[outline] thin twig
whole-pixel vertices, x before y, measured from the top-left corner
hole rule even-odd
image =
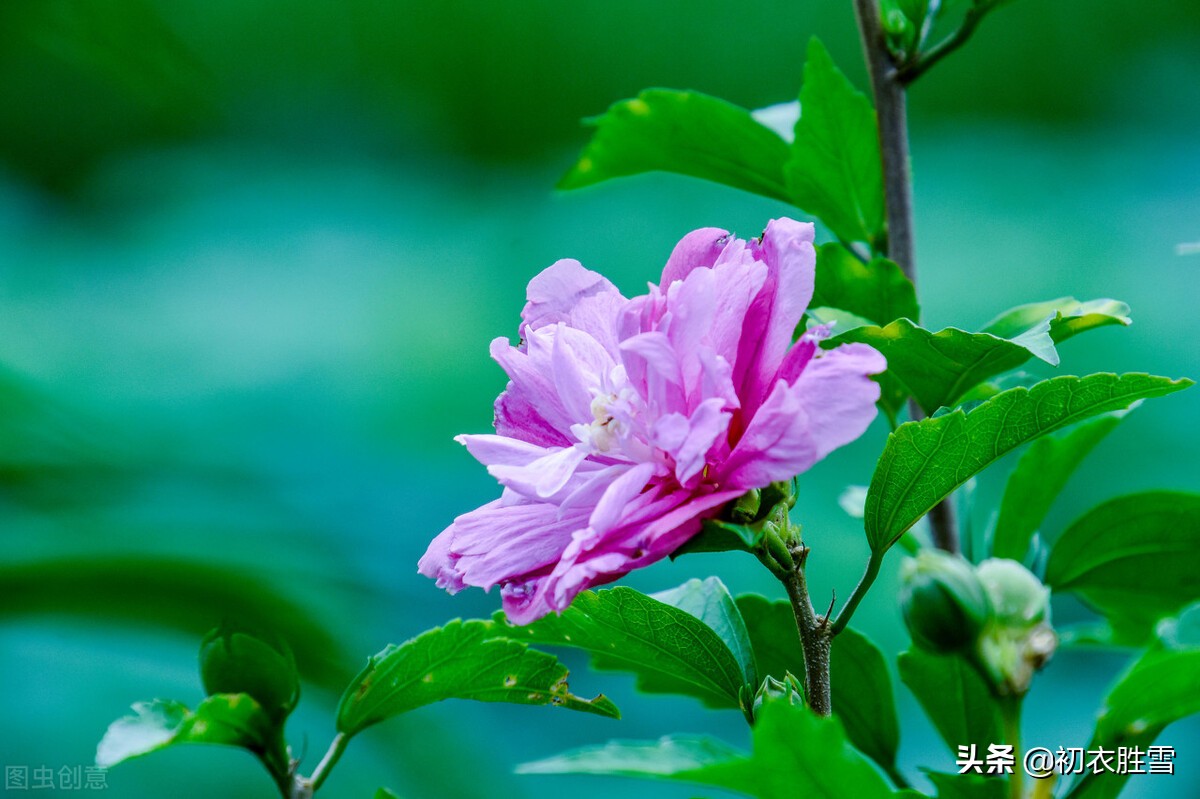
[[[895,79],[903,85],[908,86],[942,59],[958,49],[969,40],[988,11],[992,8],[991,4],[973,7],[967,13],[958,29],[949,37],[936,45],[915,61],[897,70]]]
[[[870,557],[863,576],[855,588],[849,599],[833,621],[830,636],[835,636],[845,629],[859,604],[873,584],[879,572],[884,557],[885,551],[873,551]]]

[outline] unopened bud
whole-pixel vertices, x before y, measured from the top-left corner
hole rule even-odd
[[[780,701],[797,706],[803,706],[805,702],[803,687],[798,679],[788,671],[782,680],[768,675],[756,692],[753,702],[752,715],[756,717],[765,703]]]
[[[227,693],[244,693],[250,696],[270,714],[275,717],[286,716],[295,706],[299,698],[299,686],[298,675],[292,651],[281,638],[263,638],[224,624],[208,633],[202,643],[200,653],[200,668],[203,684],[208,695]]]
[[[950,653],[963,651],[975,643],[990,615],[989,601],[973,567],[963,558],[940,551],[929,549],[904,562],[901,573],[903,582],[900,594],[901,609],[907,626],[915,644],[925,650],[937,653]]]
[[[994,609],[993,620],[979,642],[975,656],[996,693],[1003,695],[1023,695],[1029,690],[1034,674],[1048,662],[1057,648],[1058,638],[1050,623],[1050,590],[1021,564],[1011,560],[991,559],[980,564],[977,571]]]
[[[1041,583],[1031,572],[1018,562],[1007,559],[988,559],[978,565],[976,572],[992,604],[995,622],[1010,627],[1029,627],[1050,619],[1050,589]]]

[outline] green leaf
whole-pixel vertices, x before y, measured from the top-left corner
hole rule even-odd
[[[910,319],[887,320],[886,327],[869,326],[839,333],[823,344],[828,347],[851,341],[867,343],[879,350],[888,360],[888,375],[915,398],[926,414],[932,415],[939,407],[951,406],[988,379],[1019,367],[1033,356],[1056,367],[1060,361],[1055,345],[1081,332],[1110,324],[1129,324],[1128,307],[1123,303],[1105,299],[1081,303],[1073,298],[1061,299],[1023,306],[1007,311],[977,334],[950,327],[934,333],[919,327]],[[894,397],[888,404],[896,405]]]
[[[673,559],[685,554],[712,552],[739,551],[752,552],[762,539],[763,535],[762,530],[756,530],[744,525],[713,519],[703,520],[701,531],[671,553],[670,557]]]
[[[399,799],[398,795],[384,787],[379,787],[376,792],[373,799]]]
[[[763,799],[794,799],[799,796],[815,799],[881,799],[895,795],[867,760],[846,742],[840,723],[836,719],[818,717],[806,708],[783,702],[769,702],[762,707],[753,730],[753,752],[749,757],[709,738],[668,738],[657,742],[612,744],[569,752],[559,756],[520,767],[522,773],[558,774],[577,773],[605,774],[675,780],[728,789]]]
[[[946,328],[934,333],[920,327],[908,319],[897,319],[884,327],[870,326],[856,328],[827,339],[822,346],[830,348],[849,342],[866,343],[881,352],[888,361],[888,373],[930,416],[942,406],[949,407],[968,390],[989,378],[1017,367],[1034,355],[1056,366],[1058,357],[1049,334],[1049,322],[1045,319],[1040,325],[1011,340],[984,333],[972,333],[955,328]]]
[[[1096,743],[1106,745],[1125,745],[1126,740],[1143,735],[1148,729],[1161,729],[1175,721],[1200,712],[1200,648],[1191,647],[1180,650],[1155,648],[1143,655],[1114,687],[1106,698],[1094,738]]]
[[[884,656],[870,640],[848,627],[833,639],[831,655],[831,701],[834,714],[840,718],[851,743],[881,766],[888,774],[896,774],[895,762],[899,741],[899,726],[891,683]],[[799,675],[804,673],[804,657],[791,607],[787,601],[771,601],[757,594],[746,594],[738,597],[736,601],[746,624],[762,677],[770,675],[780,679],[788,672]]]
[[[793,612],[789,603],[785,601],[772,601],[759,594],[742,594],[735,599],[744,621],[754,651],[760,679],[769,676],[782,680],[788,672],[802,676],[805,671],[805,662]]]
[[[1164,641],[1156,644],[1139,658],[1116,683],[1107,696],[1088,749],[1128,747],[1147,748],[1170,723],[1200,712],[1200,648],[1193,643],[1180,646],[1178,641]],[[1097,775],[1089,773],[1066,795],[1067,799],[1115,799],[1130,775],[1110,773]]]
[[[895,775],[900,732],[890,676],[884,655],[870,639],[850,628],[845,628],[832,640],[830,673],[832,708],[843,724],[850,741],[891,775]]]
[[[1200,597],[1200,584],[1195,577],[1200,571],[1200,494],[1166,491],[1155,491],[1119,497],[1101,504],[1073,522],[1053,546],[1046,568],[1046,582],[1056,591],[1077,592],[1114,622],[1114,626],[1137,627],[1148,633],[1160,618],[1173,614]]]
[[[813,38],[809,45],[800,95],[801,117],[797,123],[790,158],[783,168],[790,198],[798,207],[818,217],[837,236],[848,241],[866,241],[879,251],[884,225],[882,166],[875,112],[866,96],[857,90],[835,66],[828,52],[818,39]]]
[[[894,262],[880,256],[865,264],[845,247],[837,243],[828,243],[817,248],[814,296],[809,306],[843,309],[876,324],[885,325],[899,318],[919,319],[919,307],[913,285]]]
[[[373,657],[344,693],[338,708],[337,729],[350,736],[373,724],[427,704],[453,698],[538,705],[552,705],[616,718],[620,715],[615,705],[602,695],[587,701],[569,692],[566,670],[554,656],[528,648],[524,643],[496,637],[496,627],[487,621],[455,621],[428,631],[400,646],[390,645]]]
[[[890,435],[869,486],[864,521],[868,540],[873,550],[887,549],[935,505],[971,477],[1013,449],[1040,436],[1094,416],[1130,406],[1136,400],[1172,393],[1193,384],[1189,379],[1174,380],[1137,373],[1119,375],[1102,373],[1081,377],[1064,376],[1046,380],[1029,389],[1017,387],[992,397],[967,413],[962,408],[934,418],[905,423]]]
[[[911,650],[900,655],[898,662],[901,681],[910,689],[952,753],[957,753],[957,746],[974,744],[986,753],[987,746],[1003,740],[1001,717],[996,703],[983,679],[971,665],[958,655],[936,655],[917,650]]]
[[[613,178],[655,171],[666,171],[705,179],[776,199],[788,200],[782,168],[789,155],[787,145],[777,134],[756,121],[747,110],[711,96],[693,92],[649,88],[636,98],[617,102],[603,115],[587,121],[598,129],[577,162],[560,181],[559,189],[575,189]]]
[[[584,774],[638,777],[669,777],[744,757],[742,752],[720,740],[706,736],[675,735],[664,737],[656,741],[612,741],[604,745],[584,747],[542,760],[519,765],[515,772],[523,774]]]
[[[1081,302],[1072,297],[1064,297],[1053,300],[1019,306],[1003,313],[987,324],[982,331],[1003,338],[1012,338],[1045,320],[1050,320],[1050,334],[1055,344],[1060,343],[1079,333],[1099,327],[1114,325],[1128,326],[1131,322],[1128,304],[1107,298]]]
[[[1008,558],[1020,561],[1024,559],[1033,535],[1038,530],[1051,506],[1083,458],[1118,424],[1128,411],[1115,411],[1078,424],[1063,434],[1043,437],[1032,443],[1009,477],[1001,503],[993,538],[992,555],[999,558]]]
[[[929,771],[927,775],[937,791],[937,799],[1004,799],[1008,794],[1008,785],[1007,780],[970,773],[964,774],[949,774]]]
[[[133,704],[134,713],[111,724],[97,748],[96,765],[107,768],[129,759],[150,753],[180,743],[203,743],[239,746],[261,755],[272,743],[275,727],[267,713],[251,698],[244,694],[219,694],[206,698],[193,713],[180,702],[160,700]]]
[[[591,653],[593,668],[630,672],[636,676],[638,689],[650,693],[681,694],[698,698],[710,707],[742,709],[743,669],[737,658],[716,632],[691,614],[629,588],[621,586],[596,592],[583,591],[561,615],[551,614],[523,627],[510,627],[499,613],[495,621],[496,634],[538,643],[579,648]]]
[[[649,595],[654,599],[688,613],[701,621],[716,633],[734,656],[740,666],[744,685],[755,688],[759,682],[754,654],[745,623],[736,603],[723,583],[718,577],[710,577],[702,581],[696,577],[675,588]]]

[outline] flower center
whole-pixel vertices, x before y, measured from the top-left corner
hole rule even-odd
[[[608,407],[619,399],[616,394],[598,394],[592,401],[590,406],[594,419],[589,428],[590,437],[593,444],[600,453],[608,452],[617,440],[623,430],[623,426],[614,416]]]

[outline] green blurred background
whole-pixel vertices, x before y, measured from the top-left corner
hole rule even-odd
[[[683,178],[653,175],[563,196],[551,190],[587,136],[577,120],[649,85],[699,89],[753,108],[795,97],[806,38],[819,33],[848,73],[863,86],[850,2],[490,2],[379,0],[3,0],[0,4],[0,359],[0,763],[33,767],[89,764],[104,728],[138,698],[200,699],[195,655],[201,633],[228,614],[279,625],[291,637],[306,673],[305,697],[288,730],[309,771],[330,740],[337,690],[371,652],[456,616],[487,616],[499,599],[474,590],[450,599],[414,571],[427,542],[455,516],[493,497],[496,486],[450,437],[488,429],[503,375],[486,355],[491,337],[514,334],[526,281],[558,257],[576,257],[638,294],[686,230],[715,224],[751,237],[787,206]],[[1193,0],[1022,0],[993,15],[969,47],[917,84],[911,99],[922,295],[928,324],[978,326],[1009,305],[1061,296],[1116,297],[1133,305],[1134,327],[1102,330],[1065,345],[1063,372],[1142,371],[1198,377],[1200,256],[1177,254],[1179,243],[1200,241],[1200,6]],[[711,731],[745,744],[742,719],[682,700],[636,696],[630,678],[592,673],[569,653],[577,693],[608,692],[625,711],[621,722],[534,708],[456,703],[426,708],[362,735],[321,795],[366,798],[381,784],[411,797],[693,796],[687,787],[510,774],[514,764],[603,739]],[[1050,533],[1105,497],[1152,487],[1197,488],[1200,393],[1194,390],[1141,408],[1085,462],[1051,515]],[[886,430],[882,424],[804,477],[799,513],[810,539],[816,596],[848,593],[866,557],[860,530],[835,502],[846,484],[866,483]],[[191,746],[118,767],[107,776],[112,796],[271,796],[267,775],[239,751]],[[1028,744],[1085,746],[1100,697],[1127,655],[1060,652],[1036,687],[1026,709]],[[703,555],[657,566],[627,580],[648,591],[717,572],[736,591],[778,592],[747,557]],[[1129,797],[1200,796],[1200,724],[1170,727],[1160,741],[1180,750],[1176,776],[1131,779]],[[907,645],[895,604],[896,554],[855,622],[892,654]],[[917,763],[949,771],[954,763],[901,688],[904,768],[920,784]],[[983,527],[1011,459],[980,479],[973,525]],[[1086,618],[1079,606],[1060,605],[1059,621]]]

